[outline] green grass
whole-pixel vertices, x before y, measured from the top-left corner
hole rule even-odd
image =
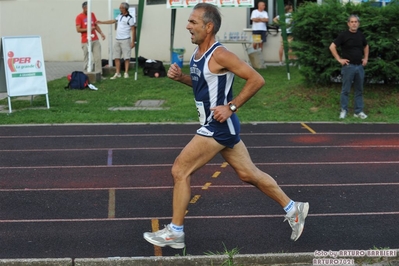
[[[146,122],[198,122],[197,115],[191,88],[166,78],[150,78],[142,75],[142,69],[139,69],[138,81],[134,80],[134,70],[130,71],[131,78],[112,80],[108,79],[94,84],[100,90],[64,90],[67,83],[66,77],[48,83],[49,93],[50,109],[43,109],[46,105],[45,96],[35,96],[32,107],[29,100],[22,101],[12,97],[12,114],[0,113],[0,124],[87,123],[123,123]],[[343,122],[338,119],[339,111],[340,84],[332,84],[327,87],[306,86],[296,67],[291,67],[291,80],[287,79],[285,67],[270,67],[259,71],[266,81],[266,85],[249,101],[237,112],[241,122],[263,121],[282,122],[296,121],[301,122]],[[365,112],[370,116],[365,121],[353,118],[353,90],[351,94],[351,103],[348,117],[343,123],[372,122],[384,122],[395,123],[399,122],[398,108],[399,104],[398,87],[391,87],[373,84],[365,86],[364,98],[365,102]],[[165,100],[163,107],[170,108],[162,111],[108,111],[112,107],[131,107],[139,100]],[[233,91],[237,95],[243,86],[244,80],[236,78]],[[4,109],[8,110],[7,98],[0,101],[0,105],[5,105]],[[183,71],[188,72],[188,67],[184,66]]]
[[[218,252],[210,252],[212,251],[205,252],[205,255],[209,255],[207,256],[214,255],[226,255],[227,257],[227,259],[220,265],[223,266],[239,266],[241,265],[237,265],[234,261],[234,256],[239,254],[239,249],[240,248],[236,247],[231,250],[228,250],[225,244],[223,243],[222,242],[224,249],[222,252],[216,251]]]
[[[385,256],[377,257],[371,257],[363,256],[365,257],[361,257],[355,258],[355,263],[358,265],[371,265],[375,264],[384,265],[391,265],[390,259],[391,260],[395,258],[396,257],[383,257]],[[370,248],[370,250],[390,250],[390,248],[388,247],[378,247],[374,246],[373,248]]]

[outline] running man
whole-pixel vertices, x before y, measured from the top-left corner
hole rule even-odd
[[[185,247],[184,218],[191,197],[190,180],[192,174],[220,153],[243,181],[252,184],[283,207],[286,212],[285,221],[287,220],[292,228],[291,240],[295,241],[301,236],[309,207],[309,203],[295,202],[288,197],[277,184],[273,178],[256,167],[252,161],[245,145],[239,136],[240,124],[235,112],[247,102],[265,83],[263,77],[247,64],[216,41],[215,37],[221,25],[221,16],[217,7],[211,4],[201,3],[195,6],[188,20],[187,29],[191,35],[191,42],[197,45],[190,62],[190,75],[184,74],[176,64],[171,65],[167,74],[169,78],[192,87],[194,94],[200,122],[202,126],[176,159],[172,168],[172,175],[174,179],[173,200],[173,217],[171,223],[161,230],[153,233],[144,233],[144,238],[149,242],[160,247],[169,246],[173,248],[180,249]],[[234,99],[232,89],[234,74],[246,80],[246,84],[240,93]]]

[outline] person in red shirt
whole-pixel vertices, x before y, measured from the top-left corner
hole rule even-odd
[[[103,40],[105,40],[105,36],[100,27],[96,23],[97,20],[95,15],[92,11],[91,16],[91,40],[92,42],[91,47],[91,51],[93,55],[94,64],[94,68],[92,68],[92,72],[98,73],[98,72],[102,74],[101,51],[101,45],[98,38],[96,31],[100,34]],[[88,71],[88,40],[87,19],[88,21],[87,12],[87,0],[82,5],[83,12],[79,14],[76,18],[76,28],[77,32],[81,34],[81,43],[84,56],[84,71]]]

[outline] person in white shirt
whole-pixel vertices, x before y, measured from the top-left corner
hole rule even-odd
[[[120,58],[124,58],[124,62],[125,68],[124,79],[129,77],[128,73],[130,61],[131,53],[131,49],[135,48],[136,24],[135,17],[129,14],[129,4],[125,2],[120,4],[120,9],[121,13],[113,20],[103,21],[97,21],[98,24],[112,24],[117,23],[116,39],[114,47],[114,55],[116,71],[115,75],[111,79],[121,78],[120,70],[121,70],[120,62]]]
[[[261,42],[259,43],[254,43],[252,48],[256,49],[261,48],[259,49],[263,50],[263,45],[266,41],[267,35],[266,36],[267,30],[267,22],[269,21],[268,14],[265,10],[266,5],[265,2],[261,1],[259,2],[258,3],[258,9],[253,10],[251,14],[252,26],[253,35],[261,35]]]
[[[285,20],[286,28],[287,40],[290,44],[293,40],[291,25],[292,23],[292,14],[293,8],[291,4],[287,4],[285,7]],[[281,36],[281,44],[279,50],[279,64],[283,66],[283,56],[284,48],[282,34]],[[289,49],[288,56],[290,60],[295,59],[295,57],[292,53],[292,49]],[[278,14],[273,20],[274,23],[279,24],[280,17]]]

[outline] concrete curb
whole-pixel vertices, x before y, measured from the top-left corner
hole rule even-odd
[[[139,266],[205,266],[236,265],[252,266],[275,265],[312,265],[313,253],[295,253],[291,254],[287,253],[285,254],[265,254],[243,255],[234,255],[233,260],[234,264],[227,263],[229,257],[226,255],[192,256],[162,257],[113,258],[101,259],[76,259],[74,265],[77,266],[103,266],[101,265],[124,266],[132,265]]]
[[[0,259],[0,265],[3,266],[28,266],[26,265],[33,266],[72,266],[74,261],[70,258],[64,258],[62,259]]]
[[[226,263],[230,258],[226,255],[210,255],[208,256],[187,256],[165,257],[131,257],[95,258],[85,258],[73,259],[69,258],[59,259],[6,259],[0,260],[0,266],[4,265],[11,266],[45,266],[49,265],[56,266],[109,266],[184,266],[208,266],[212,265],[216,266],[221,265],[231,265]],[[233,257],[234,265],[254,266],[273,265],[312,265],[313,253],[284,253],[280,254],[264,254],[242,255],[238,254]]]
[[[247,266],[292,266],[329,265],[342,265],[332,262],[325,262],[322,264],[318,263],[314,264],[314,252],[306,253],[288,253],[235,255],[233,261],[229,261],[229,257],[225,255],[193,256],[159,257],[122,257],[100,258],[84,258],[74,259],[70,258],[54,259],[4,259],[0,260],[0,266],[6,265],[9,266],[45,266],[49,265],[54,266],[141,266],[220,266],[224,265]],[[399,254],[395,257],[383,258],[369,258],[365,257],[353,258],[355,265],[367,266],[365,265],[382,266],[388,265],[393,266],[399,266]],[[341,264],[345,266],[350,264]]]

